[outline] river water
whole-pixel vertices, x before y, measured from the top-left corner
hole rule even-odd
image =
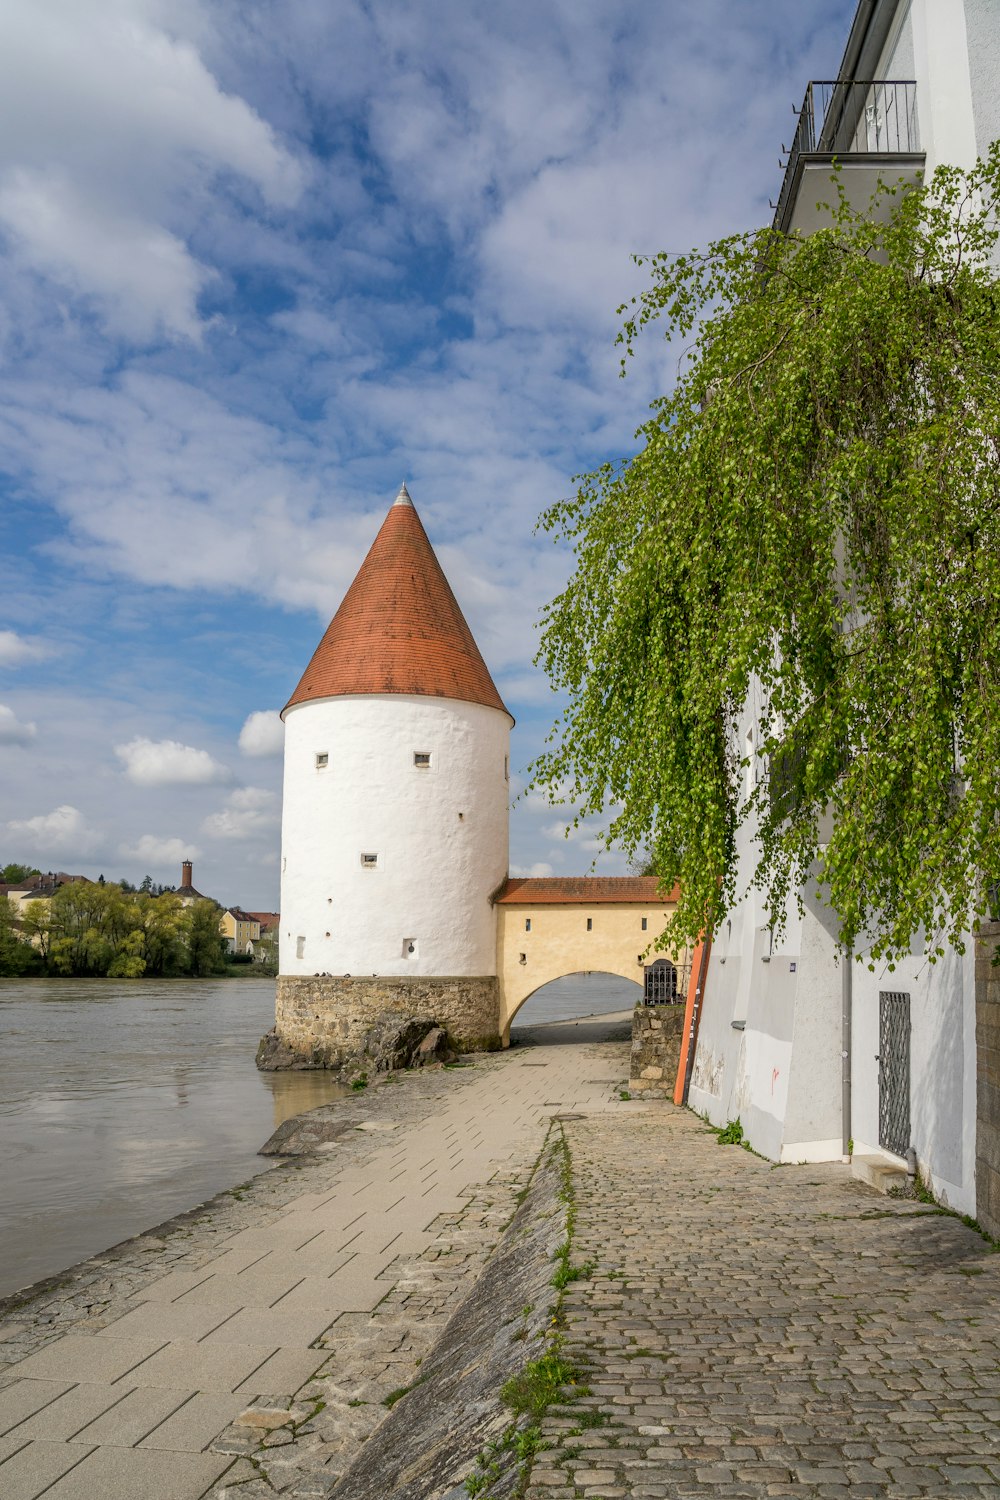
[[[274,1023],[274,979],[241,978],[216,980],[0,980],[0,1297],[156,1224],[269,1167],[256,1152],[283,1119],[332,1100],[345,1091],[321,1072],[260,1074],[253,1063],[258,1039]],[[518,1025],[631,1007],[638,987],[606,975],[579,975],[548,985],[523,1007]]]

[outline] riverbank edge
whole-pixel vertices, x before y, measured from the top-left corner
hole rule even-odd
[[[142,1249],[143,1241],[164,1241],[196,1225],[207,1214],[220,1212],[234,1204],[234,1197],[290,1164],[293,1157],[308,1160],[316,1154],[316,1147],[351,1129],[371,1111],[374,1097],[384,1089],[403,1086],[423,1078],[439,1077],[440,1069],[394,1072],[375,1077],[352,1097],[342,1097],[289,1117],[256,1151],[264,1161],[259,1171],[160,1221],[41,1278],[0,1296],[0,1323],[15,1316],[51,1294],[66,1292],[73,1282],[111,1271],[117,1262],[123,1262]],[[545,1027],[594,1022],[619,1016],[619,1011],[576,1018],[567,1018],[521,1029],[527,1034],[514,1045],[532,1045],[530,1032]],[[479,1059],[503,1054],[465,1054],[454,1071],[459,1076]],[[268,1162],[266,1156],[279,1159]]]
[[[53,1292],[64,1291],[72,1283],[97,1269],[107,1270],[117,1260],[124,1260],[148,1239],[162,1240],[195,1224],[200,1216],[225,1208],[237,1194],[280,1168],[284,1158],[310,1158],[321,1143],[332,1140],[355,1125],[354,1114],[365,1114],[365,1100],[371,1100],[374,1091],[420,1076],[421,1071],[436,1075],[435,1070],[407,1070],[375,1076],[355,1098],[342,1097],[287,1118],[257,1150],[258,1156],[279,1158],[262,1166],[260,1171],[152,1225],[45,1276],[0,1296],[0,1323]],[[534,1045],[530,1033],[545,1028],[604,1022],[625,1017],[626,1012],[617,1010],[540,1022],[520,1028],[521,1034],[510,1046]],[[455,1067],[455,1072],[476,1064],[477,1059],[504,1055],[510,1048],[501,1053],[466,1053]],[[337,1111],[336,1122],[329,1118],[332,1111]]]
[[[256,1152],[263,1160],[260,1170],[175,1214],[59,1270],[0,1297],[0,1322],[16,1315],[50,1294],[66,1290],[74,1283],[99,1272],[109,1272],[117,1262],[123,1262],[142,1248],[143,1240],[165,1241],[199,1223],[206,1215],[221,1212],[233,1205],[237,1198],[261,1180],[291,1166],[295,1158],[311,1159],[315,1147],[266,1150],[279,1135],[309,1132],[317,1141],[330,1140],[356,1126],[359,1118],[372,1113],[373,1095],[386,1086],[396,1085],[417,1075],[399,1073],[382,1075],[353,1097],[339,1098],[289,1117]],[[337,1110],[337,1119],[326,1124],[329,1114]]]

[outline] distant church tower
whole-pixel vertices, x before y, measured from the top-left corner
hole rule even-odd
[[[485,1039],[497,1029],[496,920],[490,898],[508,873],[509,734],[512,722],[403,485],[361,568],[282,714],[286,726],[282,842],[280,970],[276,1030],[288,1045],[336,1064],[337,1054],[349,1050],[373,1015],[385,1010],[436,1018],[465,1040]]]

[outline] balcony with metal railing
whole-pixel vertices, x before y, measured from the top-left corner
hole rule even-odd
[[[916,85],[912,80],[837,80],[809,82],[790,146],[782,149],[788,152],[784,178],[773,225],[782,232],[810,232],[823,222],[819,205],[833,200],[835,191],[830,180],[835,161],[841,167],[841,181],[853,206],[866,209],[879,182],[916,184],[920,180],[925,158],[919,142]]]

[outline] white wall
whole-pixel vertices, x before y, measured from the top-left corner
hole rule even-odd
[[[487,899],[508,871],[508,797],[509,717],[499,710],[449,699],[404,695],[355,695],[303,702],[287,710],[282,841],[281,974],[480,976],[496,974],[495,914]],[[431,752],[430,769],[415,767],[414,752]],[[377,868],[362,866],[363,853],[378,854]],[[316,768],[316,754],[328,755],[326,768]],[[407,939],[416,947],[412,956],[403,950]]]
[[[879,991],[899,991],[909,994],[911,1026],[910,1141],[916,1151],[920,1172],[942,1202],[962,1212],[975,1213],[976,1081],[974,959],[971,946],[965,957],[950,949],[934,966],[918,951],[890,972],[881,964],[874,973],[858,962],[854,968],[853,1026],[853,1093],[852,1128],[856,1153],[878,1153]]]
[[[916,80],[921,147],[926,153],[926,177],[942,162],[968,170],[973,165],[977,154],[969,57],[965,0],[912,0],[909,13],[909,33],[901,35],[901,42],[908,47],[912,35],[913,76]]]
[[[978,154],[985,157],[992,142],[1000,137],[1000,11],[995,0],[965,0],[969,63]]]

